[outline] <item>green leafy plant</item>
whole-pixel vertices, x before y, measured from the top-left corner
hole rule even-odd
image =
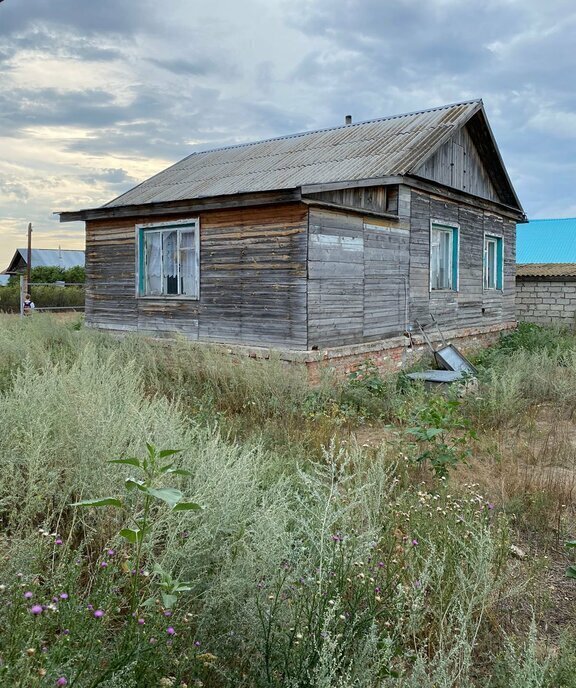
[[[374,363],[367,359],[360,367],[348,376],[349,385],[354,388],[364,389],[376,395],[382,395],[387,392],[388,386]]]
[[[116,497],[104,497],[79,501],[71,505],[77,507],[113,507],[121,509],[126,515],[126,522],[118,534],[134,547],[133,567],[138,573],[142,562],[142,549],[145,538],[151,533],[154,515],[153,505],[157,502],[164,502],[175,512],[203,509],[200,505],[194,502],[184,501],[184,494],[176,488],[163,486],[164,476],[189,476],[190,472],[177,467],[174,458],[181,450],[158,450],[152,444],[146,443],[147,454],[142,460],[136,457],[113,459],[109,463],[135,467],[139,472],[139,477],[128,477],[124,482],[126,495],[122,498]],[[183,583],[173,578],[156,563],[153,571],[159,578],[162,597],[167,608],[172,607],[177,600],[177,593],[191,589],[188,583]],[[154,605],[154,596],[143,602],[141,592],[141,579],[137,574],[133,579],[133,587],[130,612],[135,613],[140,605]]]
[[[406,430],[406,434],[416,440],[415,448],[417,453],[416,460],[420,464],[428,461],[437,477],[446,478],[451,470],[461,463],[467,461],[471,453],[470,442],[476,439],[476,434],[469,421],[460,412],[460,401],[439,396],[430,398],[427,404],[417,409],[412,419],[416,424]]]

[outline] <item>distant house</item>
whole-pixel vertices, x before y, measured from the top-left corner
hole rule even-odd
[[[435,316],[452,339],[486,339],[515,324],[515,230],[526,218],[505,169],[481,101],[475,100],[413,113],[195,153],[101,207],[61,213],[61,221],[86,221],[87,267],[86,321],[93,327],[119,331],[137,331],[160,336],[180,333],[192,340],[247,346],[265,355],[264,349],[275,348],[286,359],[303,361],[313,368],[326,363],[345,370],[367,356],[383,367],[399,364],[411,344],[417,322]]]
[[[47,249],[39,249],[33,248],[31,252],[31,267],[60,267],[64,269],[68,269],[79,266],[84,267],[85,263],[85,252],[81,250]],[[19,274],[26,272],[27,266],[27,249],[17,249],[9,265],[3,272],[4,275]]]
[[[517,296],[517,317],[519,321],[533,322],[537,324],[558,324],[576,327],[576,218],[532,220],[517,230],[517,270],[516,274]]]

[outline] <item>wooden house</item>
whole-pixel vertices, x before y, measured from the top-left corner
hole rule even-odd
[[[86,221],[87,322],[91,327],[164,336],[179,333],[193,340],[248,347],[252,350],[278,349],[285,358],[346,367],[367,356],[383,366],[398,363],[412,344],[415,322],[433,315],[453,339],[485,336],[515,325],[515,227],[526,218],[506,171],[480,99],[422,111],[193,154],[99,208],[60,213],[60,221]]]

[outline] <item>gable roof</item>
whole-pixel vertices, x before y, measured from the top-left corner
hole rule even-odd
[[[81,250],[51,249],[38,249],[32,248],[31,262],[32,268],[39,267],[61,267],[64,269],[85,265],[85,252]],[[14,274],[27,265],[27,248],[17,249],[8,267],[3,274]]]
[[[165,203],[257,192],[290,190],[318,184],[355,182],[393,176],[414,175],[422,164],[459,129],[467,124],[479,152],[487,162],[490,175],[502,203],[523,212],[505,169],[487,120],[481,99],[464,102],[352,124],[194,153],[102,206],[101,210],[150,204]],[[70,212],[61,214],[61,221],[80,219],[81,213]]]
[[[576,263],[576,218],[558,218],[554,219],[541,219],[533,220],[517,228],[517,243],[516,260],[518,264],[535,263]]]

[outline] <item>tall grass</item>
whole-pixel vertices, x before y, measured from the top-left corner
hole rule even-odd
[[[12,607],[0,600],[0,625],[6,628],[16,606],[22,604],[22,585],[29,586],[38,598],[49,590],[72,590],[79,603],[69,613],[70,643],[63,638],[57,612],[42,638],[33,635],[37,626],[23,607],[18,628],[23,642],[14,667],[5,669],[11,685],[54,685],[59,672],[72,676],[85,650],[74,637],[90,629],[85,603],[97,599],[114,623],[99,626],[93,671],[78,679],[77,686],[162,685],[246,686],[343,687],[486,686],[499,661],[501,679],[536,676],[543,688],[571,664],[569,645],[558,664],[535,656],[532,646],[508,642],[502,609],[522,609],[525,581],[512,576],[507,553],[513,528],[503,510],[497,513],[475,485],[438,480],[421,469],[414,471],[403,435],[374,448],[359,447],[350,431],[367,417],[380,422],[410,418],[425,399],[422,389],[408,393],[392,379],[340,385],[327,379],[319,390],[311,391],[301,373],[277,361],[240,361],[229,354],[180,342],[169,349],[136,337],[119,340],[36,316],[26,321],[0,319],[0,522],[1,526],[0,583],[13,590]],[[153,530],[144,550],[145,569],[156,563],[191,583],[171,621],[177,629],[176,641],[128,658],[109,671],[110,657],[118,656],[118,619],[122,618],[121,564],[114,574],[98,570],[104,553],[111,547],[121,563],[124,550],[117,533],[124,520],[121,510],[76,511],[69,504],[80,499],[119,494],[132,468],[106,463],[110,458],[145,455],[147,440],[161,448],[181,449],[177,464],[188,473],[174,479],[187,497],[206,506],[202,513],[155,509]],[[486,366],[479,399],[462,401],[462,409],[486,424],[510,423],[522,406],[519,388],[530,390],[530,399],[564,400],[564,380],[559,372],[545,391],[511,373],[509,387],[498,387]],[[162,610],[144,609],[143,635],[164,632]],[[497,417],[491,394],[511,399],[506,416]],[[0,630],[0,658],[10,638]],[[59,547],[39,531],[59,534]],[[553,354],[540,351],[542,362]],[[44,684],[37,671],[47,670]]]
[[[85,292],[83,287],[77,286],[58,287],[56,286],[47,285],[43,286],[33,286],[31,289],[31,296],[36,308],[83,308],[85,303]],[[20,290],[19,286],[2,286],[0,289],[0,312],[11,313],[19,313],[20,309]]]

